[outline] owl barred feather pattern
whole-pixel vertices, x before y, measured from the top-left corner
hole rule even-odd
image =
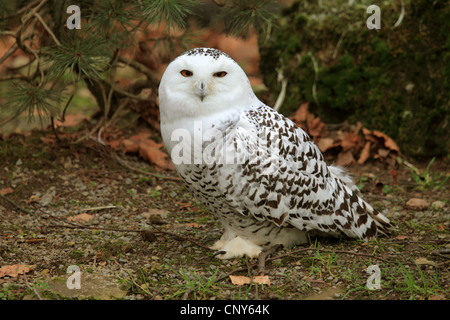
[[[349,237],[366,240],[380,234],[388,234],[392,226],[387,218],[376,210],[363,199],[358,189],[341,168],[326,165],[322,154],[306,133],[294,123],[257,99],[244,72],[233,59],[219,50],[207,48],[197,48],[189,51],[174,60],[167,68],[162,78],[159,91],[162,136],[178,172],[189,190],[223,225],[226,233],[211,247],[221,252],[218,258],[227,259],[245,255],[256,257],[264,248],[278,244],[286,246],[308,243],[307,233],[316,233],[334,236],[345,235]]]

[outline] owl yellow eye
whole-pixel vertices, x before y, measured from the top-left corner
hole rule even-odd
[[[183,77],[191,77],[193,74],[194,73],[188,70],[183,70],[180,72]]]
[[[215,77],[220,77],[220,78],[225,76],[226,74],[227,76],[227,72],[223,71],[219,71],[221,72],[217,72],[212,75]]]

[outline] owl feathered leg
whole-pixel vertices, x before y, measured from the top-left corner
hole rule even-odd
[[[210,248],[217,251],[214,255],[221,259],[226,259],[239,258],[245,255],[246,256],[253,258],[257,257],[262,251],[262,247],[259,246],[250,241],[237,236],[232,239],[228,241],[219,240]]]

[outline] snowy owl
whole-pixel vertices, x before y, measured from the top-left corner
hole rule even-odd
[[[389,220],[364,200],[356,187],[341,167],[327,166],[319,149],[305,132],[289,119],[264,104],[257,98],[243,69],[228,55],[216,49],[206,48],[196,48],[186,52],[170,63],[162,77],[159,89],[159,99],[162,137],[176,169],[192,195],[212,212],[224,227],[224,234],[211,248],[218,251],[217,258],[226,259],[243,256],[256,257],[265,249],[279,244],[287,247],[308,242],[308,233],[336,236],[340,235],[366,240],[380,234],[387,234],[392,226]]]

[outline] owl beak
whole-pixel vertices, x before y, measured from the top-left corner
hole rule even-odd
[[[199,96],[201,101],[203,102],[203,101],[207,94],[206,90],[206,86],[205,86],[204,82],[200,82],[199,86],[198,87],[199,90],[198,95]]]

